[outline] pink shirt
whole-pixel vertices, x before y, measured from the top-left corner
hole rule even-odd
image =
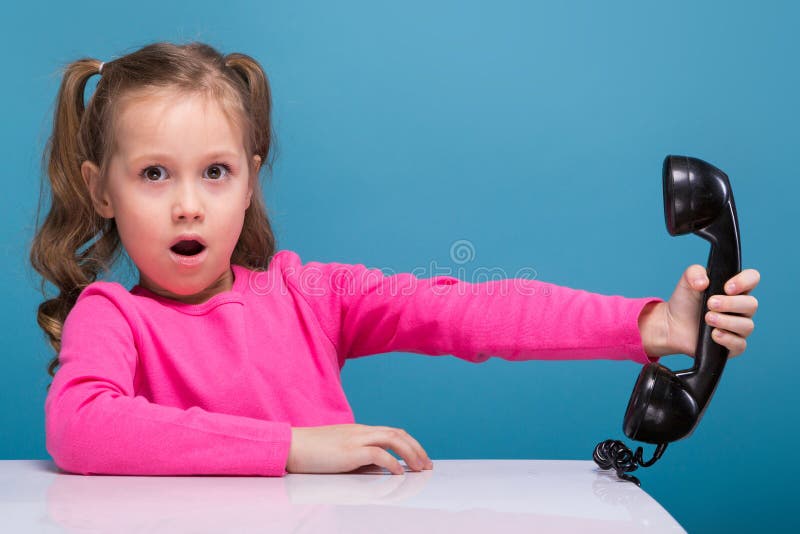
[[[161,297],[138,285],[127,291],[120,283],[97,281],[84,288],[64,323],[59,366],[45,401],[46,446],[55,463],[64,471],[85,474],[156,475],[285,475],[292,427],[354,423],[354,417],[340,382],[340,371],[346,359],[395,351],[435,355],[452,355],[477,364],[493,356],[514,361],[534,359],[627,359],[642,363],[658,360],[644,353],[637,318],[646,303],[663,299],[608,296],[521,277],[472,283],[448,276],[420,278],[408,272],[386,276],[380,269],[351,264],[310,262],[302,264],[297,253],[284,249],[274,255],[266,272],[233,265],[234,287],[200,304],[186,304]]]

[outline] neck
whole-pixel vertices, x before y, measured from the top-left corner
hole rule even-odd
[[[160,296],[181,302],[187,304],[202,304],[218,293],[231,290],[235,279],[232,267],[228,267],[223,274],[219,277],[210,285],[201,291],[197,293],[189,295],[179,295],[171,292],[156,285],[140,272],[139,285]]]

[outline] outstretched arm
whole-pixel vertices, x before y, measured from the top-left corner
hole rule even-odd
[[[451,354],[471,362],[481,362],[493,355],[508,360],[548,359],[628,359],[643,363],[657,360],[645,353],[639,328],[639,315],[646,304],[664,301],[656,297],[632,298],[604,295],[535,280],[516,278],[473,283],[448,276],[420,278],[410,273],[401,273],[388,276],[378,269],[356,264],[309,262],[303,265],[295,252],[285,250],[276,255],[288,286],[312,308],[338,352],[341,365],[346,358],[396,351],[438,355]]]

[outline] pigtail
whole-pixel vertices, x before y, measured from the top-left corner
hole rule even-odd
[[[244,114],[253,122],[249,129],[251,136],[250,142],[253,153],[259,155],[262,161],[261,168],[271,173],[275,150],[271,116],[272,109],[271,92],[267,76],[258,62],[248,55],[237,53],[232,53],[225,56],[223,60],[226,67],[230,68],[244,85],[243,91],[247,96],[244,103]],[[242,234],[232,255],[232,263],[248,266],[255,269],[266,269],[276,246],[276,241],[270,224],[257,175],[254,179],[254,190],[250,206],[246,211]]]
[[[255,136],[253,146],[254,152],[260,156],[263,164],[267,169],[271,169],[276,148],[274,144],[275,138],[271,121],[272,106],[271,90],[267,76],[259,63],[250,56],[239,53],[231,53],[224,57],[225,65],[234,70],[244,83],[249,97],[247,103],[249,107],[248,114],[253,122]]]
[[[55,105],[52,133],[45,148],[43,161],[51,191],[49,212],[40,228],[39,221],[44,194],[44,182],[40,190],[40,198],[36,218],[37,231],[30,248],[30,261],[34,269],[42,275],[41,292],[46,299],[38,307],[37,322],[46,334],[50,345],[56,353],[48,368],[49,375],[54,377],[60,350],[63,324],[83,288],[95,280],[100,269],[104,267],[118,245],[118,237],[113,231],[110,240],[108,234],[79,253],[79,248],[91,240],[104,225],[113,224],[113,220],[107,222],[95,212],[80,169],[82,161],[93,158],[97,149],[88,143],[84,94],[86,83],[91,76],[99,73],[100,62],[92,59],[82,59],[72,63],[65,69]],[[59,291],[58,297],[47,299],[45,281],[50,281]]]

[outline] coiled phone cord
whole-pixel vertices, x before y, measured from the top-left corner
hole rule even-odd
[[[595,449],[593,454],[593,458],[596,464],[602,469],[615,469],[618,477],[641,486],[639,479],[634,476],[625,473],[635,471],[639,466],[648,467],[654,464],[662,455],[667,447],[667,443],[658,444],[652,458],[648,461],[644,462],[642,459],[643,448],[639,446],[634,456],[631,450],[622,441],[608,439],[598,444]]]

